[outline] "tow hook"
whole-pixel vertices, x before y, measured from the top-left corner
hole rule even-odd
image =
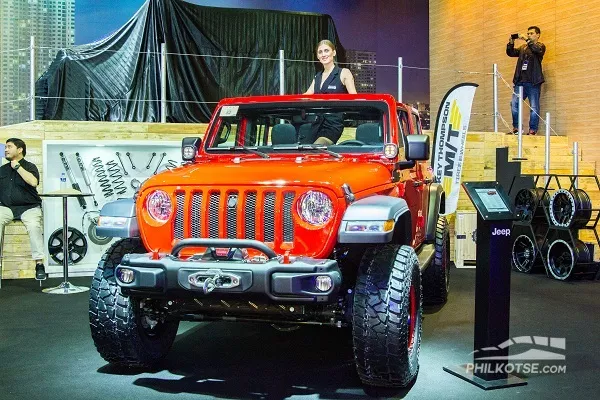
[[[219,269],[208,269],[208,270],[197,272],[189,275],[188,282],[193,286],[202,288],[204,293],[208,294],[217,288],[222,289],[230,289],[239,286],[241,278],[235,274],[224,272]]]

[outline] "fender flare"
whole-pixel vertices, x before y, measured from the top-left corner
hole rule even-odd
[[[410,244],[410,239],[412,236],[410,211],[405,199],[382,195],[371,196],[355,201],[347,208],[341,221],[338,233],[338,243],[389,243],[394,239],[401,240],[403,244]],[[391,219],[395,220],[395,225],[393,230],[388,232],[350,232],[346,231],[346,226],[349,221],[385,221]],[[406,220],[409,228],[408,235],[409,239],[408,243],[404,243],[406,240]],[[396,235],[399,229],[404,233],[399,239]]]
[[[136,205],[133,198],[126,198],[106,203],[101,210],[98,224],[96,227],[96,234],[105,237],[113,237],[132,238],[139,237],[139,229],[136,216]],[[119,218],[120,222],[106,218],[102,217],[108,217]]]
[[[427,218],[426,225],[426,234],[425,239],[427,242],[431,242],[435,240],[435,232],[439,215],[444,213],[445,201],[445,193],[441,183],[431,183],[429,189],[429,197]]]

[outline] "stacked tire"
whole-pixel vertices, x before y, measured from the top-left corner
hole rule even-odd
[[[579,230],[587,227],[592,215],[592,205],[588,195],[583,189],[558,189],[550,196],[548,191],[543,187],[533,189],[523,189],[518,192],[515,199],[516,214],[520,220],[519,226],[530,228],[515,235],[512,247],[511,258],[511,266],[517,271],[530,274],[541,261],[545,264],[548,275],[559,280],[569,280],[577,270],[577,265],[593,262],[593,255],[589,247],[578,238]]]
[[[547,247],[545,241],[545,237],[548,230],[548,224],[547,211],[550,200],[549,192],[543,188],[538,187],[533,189],[523,189],[518,192],[515,199],[515,211],[520,223],[517,225],[523,229],[513,229],[513,236],[514,238],[511,250],[511,265],[514,270],[523,273],[531,273],[538,269],[537,267],[543,264],[543,259],[547,253]]]
[[[591,219],[592,209],[591,201],[587,193],[581,189],[559,189],[551,196],[548,213],[550,217],[551,224],[555,229],[564,231],[562,235],[557,234],[555,239],[549,243],[547,257],[547,267],[551,276],[558,280],[566,280],[571,278],[577,269],[577,265],[592,262],[592,255],[587,245],[578,239],[578,232],[580,228],[585,228]]]

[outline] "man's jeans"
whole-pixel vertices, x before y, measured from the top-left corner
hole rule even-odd
[[[20,218],[27,230],[29,236],[33,260],[44,260],[43,228],[43,222],[42,211],[40,207],[34,207],[24,212]],[[12,211],[8,207],[0,206],[0,234],[4,225],[13,220],[14,218]]]
[[[529,122],[529,129],[537,132],[539,123],[540,103],[539,103],[541,87],[541,84],[533,85],[530,83],[522,83],[515,85],[511,103],[511,109],[513,121],[513,128],[518,128],[519,117],[518,115],[519,99],[518,97],[519,85],[523,86],[523,101],[528,98],[531,108]],[[526,108],[524,105],[523,112],[525,112]]]

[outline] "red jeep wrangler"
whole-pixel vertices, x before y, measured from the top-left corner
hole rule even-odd
[[[280,327],[284,325],[318,324],[351,329],[356,366],[361,380],[367,385],[400,387],[408,385],[417,374],[422,322],[422,302],[445,303],[448,291],[449,239],[446,218],[441,216],[445,196],[439,183],[433,183],[427,161],[430,153],[429,137],[421,134],[417,112],[387,95],[352,95],[270,96],[225,99],[218,104],[203,140],[187,137],[182,144],[184,166],[156,175],[144,182],[134,199],[122,199],[103,206],[97,230],[99,235],[124,238],[112,245],[100,261],[91,286],[89,315],[92,337],[99,352],[107,362],[130,366],[150,366],[165,356],[174,340],[180,320],[261,321]],[[319,136],[333,134],[334,143],[329,146],[313,144]]]

